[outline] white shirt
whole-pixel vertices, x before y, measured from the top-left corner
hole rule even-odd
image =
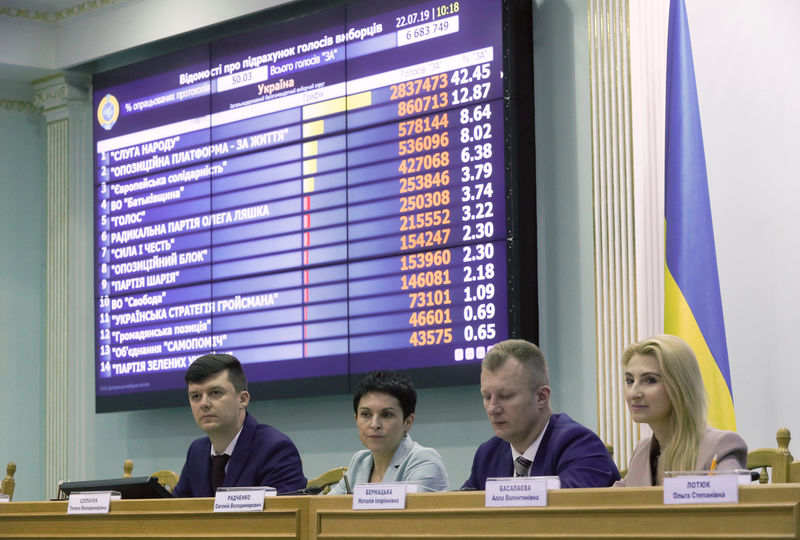
[[[243,425],[231,441],[226,448],[221,454],[216,451],[213,444],[211,446],[211,450],[210,455],[213,456],[228,454],[227,455],[231,457],[235,447],[243,428]],[[227,473],[228,466],[229,462],[225,466],[225,472]]]
[[[544,434],[549,424],[549,419],[541,431],[539,435],[529,447],[521,454],[510,444],[512,455],[512,464],[519,456],[523,456],[533,463],[534,459],[539,447]],[[531,466],[528,470],[528,474],[530,474]]]

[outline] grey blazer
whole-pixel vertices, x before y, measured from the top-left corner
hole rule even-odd
[[[435,491],[447,491],[449,487],[447,472],[441,457],[436,450],[422,446],[411,440],[410,436],[406,436],[401,442],[395,453],[383,479],[384,482],[412,482],[418,485],[420,493]],[[351,488],[357,483],[369,483],[370,476],[373,468],[373,459],[370,451],[365,449],[355,453],[351,460],[346,475]],[[343,478],[337,485],[332,488],[329,494],[346,494],[346,488]]]
[[[745,468],[747,459],[747,446],[744,440],[736,433],[707,427],[700,443],[695,470],[709,470],[714,456],[717,455],[717,470],[732,470]],[[650,453],[652,436],[639,442],[630,460],[628,472],[625,477],[615,483],[613,487],[653,486],[650,462]]]

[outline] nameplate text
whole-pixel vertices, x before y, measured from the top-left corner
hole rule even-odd
[[[490,478],[486,480],[485,495],[485,507],[493,507],[547,506],[547,490],[548,486],[547,479],[543,477],[515,477],[513,478]]]
[[[214,506],[213,512],[258,512],[263,511],[264,505],[264,499],[267,494],[265,489],[230,489],[226,490],[218,489],[215,495]]]
[[[697,504],[720,503],[738,503],[738,474],[716,474],[714,475],[692,476],[681,476],[670,478],[664,478],[664,504]]]
[[[109,513],[112,492],[102,492],[82,493],[76,492],[70,493],[68,501],[67,514],[102,514]]]
[[[403,483],[369,483],[367,484],[356,484],[353,489],[353,510],[388,509],[404,509],[406,505],[407,484]]]

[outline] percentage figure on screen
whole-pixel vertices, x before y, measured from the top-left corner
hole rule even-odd
[[[484,323],[477,326],[477,328],[470,325],[464,326],[464,340],[468,342],[479,340],[490,340],[495,338],[496,332],[495,323]]]
[[[492,303],[482,303],[475,307],[471,305],[466,305],[463,310],[464,320],[468,322],[475,320],[481,320],[492,319],[495,314],[495,305]]]
[[[487,259],[492,259],[494,255],[494,246],[490,243],[485,244],[480,244],[473,246],[464,246],[463,249],[464,256],[463,261],[464,263],[479,261]]]
[[[478,284],[474,289],[470,286],[464,287],[464,301],[468,303],[477,301],[490,300],[495,296],[495,287],[493,283]]]
[[[485,119],[490,119],[492,115],[490,104],[485,104],[477,105],[471,108],[462,109],[459,114],[459,117],[461,124],[466,124],[481,121]]]

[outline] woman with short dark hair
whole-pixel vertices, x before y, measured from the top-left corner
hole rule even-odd
[[[417,484],[420,492],[448,490],[447,472],[440,455],[433,449],[424,447],[413,441],[408,434],[413,424],[417,395],[411,380],[395,371],[373,371],[363,378],[354,392],[353,401],[354,414],[360,440],[367,449],[356,452],[351,460],[347,473],[347,485],[344,478],[328,494],[347,494],[347,487],[358,483],[405,482]]]

